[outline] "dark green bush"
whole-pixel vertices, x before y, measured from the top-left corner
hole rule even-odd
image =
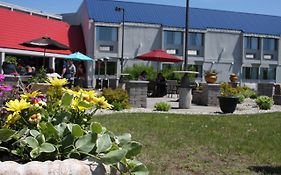
[[[170,104],[169,104],[165,102],[159,102],[155,104],[154,107],[156,111],[169,111],[171,108]]]
[[[165,80],[177,80],[179,83],[182,77],[182,74],[176,73],[173,72],[176,71],[181,70],[181,68],[179,67],[171,67],[173,68],[169,68],[163,69],[162,74],[163,72],[163,76],[167,79]]]
[[[129,108],[129,97],[127,91],[123,89],[117,88],[119,89],[114,89],[114,90],[110,88],[106,88],[108,89],[103,89],[102,96],[103,96],[109,101],[107,102],[113,105],[113,110],[118,110],[118,111]]]
[[[243,103],[246,97],[242,94],[238,94],[237,96],[239,97],[238,103],[240,104]]]
[[[273,103],[273,99],[267,96],[260,96],[255,100],[257,101],[255,101],[257,105],[258,105],[260,109],[267,110],[268,110],[272,107]]]
[[[154,66],[148,66],[144,64],[135,64],[131,67],[126,67],[124,71],[124,73],[126,73],[130,74],[131,79],[136,80],[137,80],[142,71],[146,71],[147,75],[147,79],[148,81],[153,80],[153,82],[156,78],[156,74],[157,74],[153,67]]]

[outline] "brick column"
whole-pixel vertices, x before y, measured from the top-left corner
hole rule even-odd
[[[126,89],[129,95],[129,104],[134,107],[139,108],[146,108],[147,106],[147,93],[148,81],[128,81],[126,84]]]
[[[219,101],[217,97],[218,96],[220,95],[220,84],[208,84],[206,83],[201,85],[203,86],[202,99],[203,105],[210,106],[217,106],[219,105]]]

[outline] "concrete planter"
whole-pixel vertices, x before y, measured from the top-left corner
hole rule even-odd
[[[110,169],[106,168],[101,164],[95,162],[89,161],[82,161],[74,159],[68,159],[61,161],[59,160],[42,162],[34,161],[24,164],[19,164],[15,162],[11,161],[0,162],[0,175],[71,175],[104,175],[108,173],[110,174],[113,172],[109,173]]]
[[[224,113],[233,113],[235,111],[237,104],[239,100],[239,97],[233,96],[218,96],[220,107],[221,111]]]
[[[52,86],[48,83],[32,83],[28,86],[30,86],[31,91],[39,91],[43,93],[46,93],[47,92],[49,87]]]

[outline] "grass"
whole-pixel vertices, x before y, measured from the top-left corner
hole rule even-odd
[[[116,134],[131,133],[134,140],[141,142],[143,145],[143,149],[139,159],[147,165],[152,175],[158,175],[172,174],[170,175],[199,174],[259,174],[262,172],[270,174],[281,173],[281,156],[280,148],[281,142],[281,113],[273,113],[254,115],[242,115],[244,116],[230,115],[211,116],[205,115],[187,115],[165,114],[156,113],[150,114],[141,113],[137,114],[122,113],[108,115],[96,116],[95,120],[100,122],[110,130]]]

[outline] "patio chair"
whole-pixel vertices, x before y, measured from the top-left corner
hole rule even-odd
[[[176,94],[178,98],[178,93],[179,95],[178,90],[178,85],[177,80],[166,80],[167,86],[167,97],[171,97],[172,98],[174,93],[175,94]]]

